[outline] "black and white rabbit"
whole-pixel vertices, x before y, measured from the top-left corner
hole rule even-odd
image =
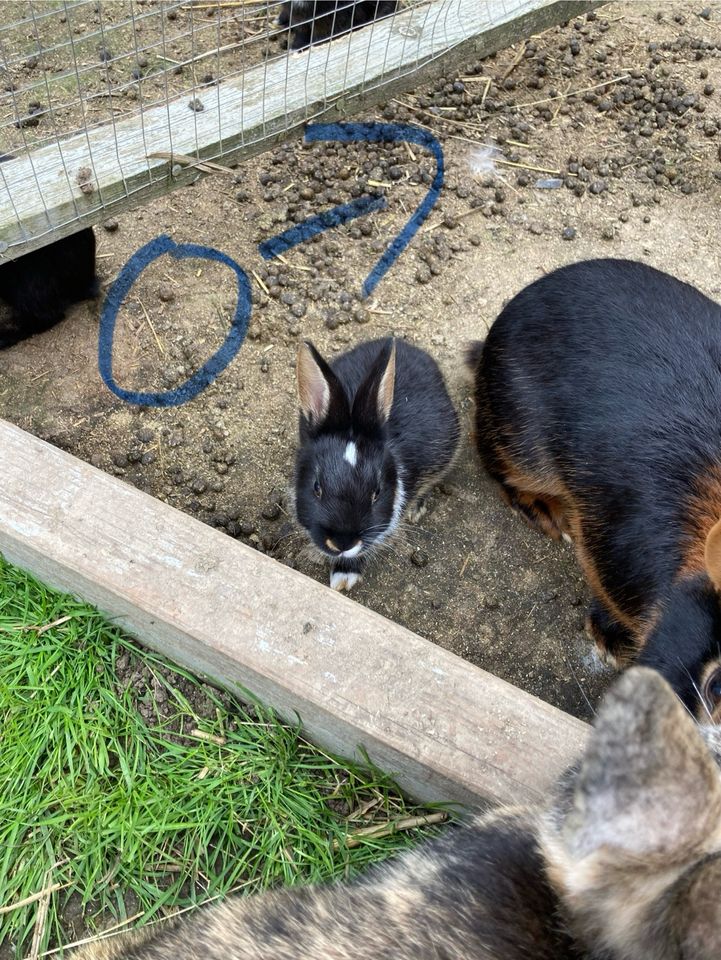
[[[279,26],[288,28],[292,35],[289,45],[289,50],[301,50],[313,44],[321,43],[394,13],[398,5],[397,0],[293,0],[282,4],[278,17]]]
[[[95,236],[92,228],[85,228],[72,235],[57,240],[39,249],[26,254],[15,260],[0,264],[0,298],[12,308],[9,318],[0,317],[0,349],[8,347],[54,326],[64,318],[67,308],[76,303],[96,297],[98,293],[98,280],[96,274],[96,249]],[[0,163],[14,158],[7,155],[0,155]]]
[[[331,560],[330,585],[335,589],[351,589],[360,578],[367,556],[393,534],[406,510],[413,521],[422,515],[424,494],[449,469],[457,450],[459,435],[458,418],[438,366],[426,352],[401,340],[386,339],[366,342],[335,358],[330,366],[309,341],[300,346],[297,361],[297,382],[300,405],[300,443],[296,461],[294,499],[297,519],[315,546]]]

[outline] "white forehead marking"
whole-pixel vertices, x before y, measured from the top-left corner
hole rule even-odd
[[[355,443],[351,441],[347,445],[344,454],[344,458],[351,466],[355,466],[357,463],[357,449]]]

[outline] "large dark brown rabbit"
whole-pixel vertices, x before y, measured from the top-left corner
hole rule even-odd
[[[660,671],[699,718],[721,717],[721,307],[691,286],[641,263],[618,260],[593,260],[564,267],[531,284],[510,301],[493,324],[485,342],[472,347],[468,358],[475,377],[477,445],[485,465],[510,504],[534,526],[551,536],[571,539],[594,597],[587,624],[603,655],[621,665],[633,658]]]
[[[514,808],[490,813],[375,870],[356,883],[285,891],[229,900],[216,908],[200,909],[188,919],[158,924],[147,931],[90,944],[71,955],[74,960],[476,960],[717,960],[721,953],[721,731],[718,727],[698,728],[657,672],[638,668],[627,672],[605,698],[581,763],[563,779],[548,812]]]

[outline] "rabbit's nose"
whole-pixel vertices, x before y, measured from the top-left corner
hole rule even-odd
[[[358,555],[362,549],[363,545],[362,539],[357,539],[355,543],[352,546],[348,547],[342,551],[341,556],[347,558],[352,558]]]
[[[351,557],[356,556],[363,546],[362,538],[356,533],[348,534],[338,532],[334,532],[325,538],[325,544],[328,549],[347,557]]]

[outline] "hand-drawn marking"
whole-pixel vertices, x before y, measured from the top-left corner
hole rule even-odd
[[[120,398],[131,404],[159,407],[176,406],[191,400],[204,390],[228,365],[237,354],[246,336],[251,310],[251,292],[247,275],[237,263],[225,254],[215,249],[194,244],[176,244],[168,235],[161,235],[138,250],[125,265],[108,292],[101,314],[98,350],[98,362],[100,374],[107,387]],[[144,269],[163,254],[168,254],[175,259],[197,258],[215,261],[230,267],[237,275],[238,295],[235,313],[227,336],[220,348],[189,378],[179,387],[163,392],[142,392],[126,390],[116,385],[112,370],[112,354],[116,319],[122,303]]]
[[[261,243],[258,248],[264,259],[270,259],[324,231],[376,210],[385,208],[388,204],[385,197],[363,196],[344,205],[339,206],[310,218],[272,238]]]
[[[101,314],[98,353],[99,371],[104,382],[111,391],[126,402],[139,405],[165,407],[180,405],[197,396],[227,367],[237,354],[246,336],[251,312],[251,292],[247,275],[234,260],[218,250],[194,244],[177,244],[166,235],[161,235],[138,250],[124,266],[107,294]],[[124,300],[144,269],[156,259],[166,253],[175,259],[198,258],[223,263],[235,272],[238,285],[237,305],[228,335],[218,351],[180,387],[164,392],[143,392],[126,390],[116,385],[112,370],[112,353],[117,315]],[[436,160],[436,173],[428,192],[401,231],[390,243],[364,282],[362,292],[364,298],[368,297],[408,245],[436,203],[444,180],[444,161],[442,149],[437,139],[428,131],[411,125],[374,123],[310,124],[304,137],[307,142],[330,141],[346,142],[362,141],[378,143],[406,142],[415,144],[432,152]],[[366,195],[317,215],[260,244],[259,250],[264,259],[269,259],[318,234],[355,218],[386,207],[386,198]]]
[[[352,142],[361,140],[371,142],[409,142],[425,148],[432,152],[436,160],[436,174],[426,195],[403,228],[386,249],[364,282],[362,290],[364,299],[369,296],[389,269],[405,249],[429,214],[438,199],[444,180],[444,158],[440,142],[428,131],[411,125],[374,123],[332,123],[328,124],[313,124],[307,128],[305,138],[307,142],[327,141]]]

